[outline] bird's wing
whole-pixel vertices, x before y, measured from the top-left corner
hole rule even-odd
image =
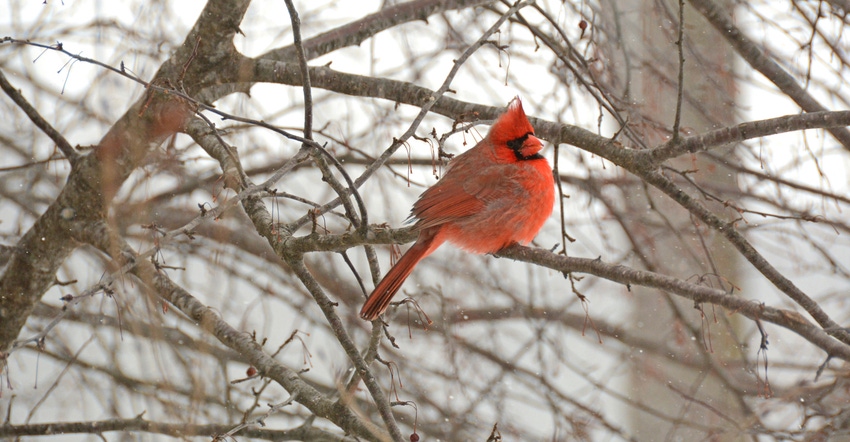
[[[504,171],[497,167],[493,167],[488,170],[480,170],[473,174],[458,174],[451,177],[447,175],[444,179],[425,191],[413,206],[412,215],[418,219],[417,225],[422,228],[430,227],[479,213],[485,209],[488,203],[513,191],[504,179]]]

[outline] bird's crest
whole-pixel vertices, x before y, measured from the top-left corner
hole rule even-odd
[[[517,97],[508,104],[506,112],[502,114],[490,129],[489,136],[492,142],[499,145],[504,145],[509,141],[516,140],[530,134],[534,135],[534,130],[527,118],[522,106],[521,98]]]

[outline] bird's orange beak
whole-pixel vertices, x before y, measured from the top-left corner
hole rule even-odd
[[[521,155],[526,156],[531,156],[536,154],[542,150],[543,144],[541,140],[533,135],[529,135],[523,143],[521,150]]]

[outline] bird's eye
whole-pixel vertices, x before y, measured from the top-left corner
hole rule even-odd
[[[509,148],[516,152],[518,152],[522,149],[523,145],[530,135],[532,135],[531,133],[527,133],[521,137],[511,140],[506,143]]]

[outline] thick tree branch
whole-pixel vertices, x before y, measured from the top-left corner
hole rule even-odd
[[[186,438],[196,436],[204,436],[210,438],[227,432],[234,425],[220,424],[197,425],[186,423],[169,423],[153,422],[139,417],[132,419],[118,419],[101,421],[60,422],[20,425],[0,425],[0,437],[43,436],[52,436],[66,434],[99,434],[111,432],[136,432],[157,434],[170,436],[176,438]],[[260,439],[282,441],[301,441],[306,440],[322,442],[351,442],[356,439],[331,433],[321,429],[306,425],[290,430],[276,430],[261,428],[247,428],[239,432],[237,436]]]
[[[529,117],[538,136],[553,143],[566,143],[603,157],[627,169],[638,167],[643,168],[686,153],[708,150],[728,144],[766,136],[808,129],[826,129],[850,126],[850,111],[822,111],[742,123],[738,125],[719,129],[703,134],[681,138],[678,143],[670,143],[644,151],[624,149],[620,144],[576,126],[556,123]],[[340,72],[324,66],[309,68],[313,86],[348,95],[379,98],[419,107],[426,105],[433,91],[412,83]],[[297,86],[301,85],[297,64],[258,60],[254,66],[252,79],[257,82],[272,82]],[[501,108],[476,104],[442,96],[429,111],[454,119],[461,115],[476,113],[482,119],[494,119],[500,114]]]
[[[620,265],[605,264],[602,260],[570,257],[555,254],[544,249],[538,249],[519,246],[513,246],[499,252],[497,255],[540,265],[563,272],[578,272],[591,274],[626,285],[638,285],[663,290],[694,301],[696,303],[709,303],[719,305],[733,312],[742,314],[750,319],[767,321],[791,330],[825,351],[828,355],[850,361],[850,346],[839,341],[819,327],[810,322],[797,312],[769,307],[761,303],[730,294],[722,290],[689,283],[679,279],[651,272],[633,269]]]
[[[504,108],[467,102],[444,96],[433,103],[434,91],[408,82],[344,73],[323,66],[309,68],[312,86],[348,95],[365,97],[380,98],[421,108],[432,103],[431,112],[455,119],[460,116],[476,114],[481,119],[494,119],[503,112]],[[646,159],[637,157],[632,150],[625,149],[618,143],[577,126],[555,123],[529,117],[537,136],[553,143],[567,143],[610,160],[615,163],[629,169],[637,166],[635,161],[643,161],[645,166],[649,165]],[[258,60],[253,64],[251,81],[277,83],[301,86],[298,63],[287,63],[264,60]],[[364,175],[354,181],[360,186],[368,175]]]
[[[762,319],[789,329],[799,334],[834,357],[850,360],[850,346],[838,341],[829,334],[841,334],[840,327],[818,308],[812,310],[829,332],[812,324],[797,312],[769,307],[757,302],[716,289],[691,283],[672,277],[590,259],[565,257],[546,250],[517,246],[500,251],[497,255],[539,265],[563,272],[585,273],[626,285],[635,285],[660,289],[697,302],[715,304],[734,312],[739,312],[752,319]],[[302,253],[313,251],[341,251],[367,244],[381,244],[404,243],[415,240],[417,233],[410,228],[394,230],[386,229],[370,230],[364,235],[349,233],[334,235],[312,235],[292,238],[286,242],[290,249]],[[813,307],[805,302],[806,296],[803,292],[801,300],[805,309]],[[800,297],[800,292],[793,295]]]
[[[0,353],[5,352],[15,339],[43,293],[54,283],[56,271],[68,255],[76,246],[66,233],[78,223],[95,222],[105,216],[105,208],[124,181],[151,149],[182,128],[191,113],[189,104],[157,91],[147,91],[113,126],[100,142],[92,154],[80,158],[58,198],[24,235],[18,243],[7,269],[0,278],[0,292],[16,296],[0,296]],[[232,37],[249,2],[214,0],[207,4],[192,32],[174,56],[164,63],[152,81],[175,84],[184,80],[185,68],[190,61],[197,58],[213,63],[219,61],[216,57],[195,57],[199,41],[205,41],[209,46],[201,45],[202,49],[212,50],[217,38]]]
[[[747,140],[773,135],[810,129],[829,129],[850,126],[850,111],[825,111],[800,114],[742,123],[736,126],[725,127],[702,134],[681,138],[676,142],[670,141],[661,146],[649,150],[637,152],[637,156],[648,156],[650,161],[656,164],[683,154],[710,150],[710,149]]]

